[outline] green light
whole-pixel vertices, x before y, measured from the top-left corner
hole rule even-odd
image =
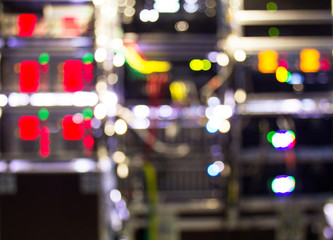
[[[38,114],[38,118],[43,121],[48,119],[49,115],[49,111],[45,108],[43,108],[39,110]]]
[[[276,12],[278,9],[278,7],[276,3],[274,2],[268,2],[266,6],[266,9],[271,12]]]
[[[279,29],[275,27],[270,27],[268,31],[269,36],[272,37],[279,37],[280,33]]]
[[[203,61],[202,59],[203,66],[202,70],[207,71],[211,68],[211,62],[209,60],[205,59]]]
[[[84,110],[83,108],[82,114],[85,120],[86,119],[87,121],[87,119],[91,119],[93,115],[93,111],[89,108],[85,108]]]
[[[286,82],[288,83],[291,79],[291,74],[288,70],[287,73],[287,78]]]
[[[190,63],[190,68],[194,71],[198,71],[202,70],[204,65],[202,60],[198,59],[193,59]]]
[[[272,138],[275,133],[275,131],[271,131],[267,134],[267,138],[268,142],[272,143]]]
[[[41,53],[39,57],[39,63],[43,65],[47,64],[49,61],[49,54],[47,53]]]
[[[89,64],[93,62],[94,58],[93,54],[88,52],[89,53],[85,53],[82,59],[83,63],[85,64]]]

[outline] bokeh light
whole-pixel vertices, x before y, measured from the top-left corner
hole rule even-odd
[[[273,192],[278,195],[288,195],[294,191],[295,187],[295,178],[291,176],[285,175],[280,175],[276,177],[274,177],[276,178],[272,181],[271,186]]]

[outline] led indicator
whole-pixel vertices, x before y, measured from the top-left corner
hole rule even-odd
[[[309,73],[314,72],[318,72],[320,67],[320,63],[319,60],[320,58],[320,54],[318,50],[314,49],[303,49],[300,54],[300,69],[304,72]]]
[[[261,51],[258,55],[258,70],[262,73],[275,73],[276,70],[278,66],[278,58],[279,56],[277,52],[273,50],[268,50],[264,51]]]
[[[35,28],[37,22],[37,18],[36,15],[32,14],[20,14],[17,19],[18,31],[18,36],[23,37],[30,37],[34,34]]]
[[[35,116],[21,116],[18,123],[19,125],[19,134],[21,139],[24,140],[30,141],[31,140],[35,140],[38,138],[39,134],[39,119]]]
[[[92,148],[94,146],[94,142],[95,142],[93,137],[90,135],[88,135],[84,137],[83,141],[83,145],[87,148]]]
[[[37,61],[30,60],[26,60],[21,62],[20,66],[19,81],[19,90],[24,93],[31,93],[36,92],[39,88],[39,81],[40,77],[39,70],[39,65]]]
[[[84,119],[87,120],[91,119],[93,117],[93,113],[92,109],[88,108],[84,108],[86,109],[83,109],[82,114]]]
[[[43,108],[39,110],[38,114],[38,118],[43,121],[47,120],[49,116],[49,111],[45,108]]]
[[[63,128],[63,135],[64,139],[69,140],[79,140],[83,138],[84,134],[84,128],[82,125],[82,124],[75,123],[73,120],[73,116],[72,115],[68,115],[63,118],[62,126]]]
[[[93,54],[88,52],[89,53],[85,53],[82,59],[82,60],[84,64],[88,64],[92,63],[94,59],[94,55]]]
[[[73,92],[80,91],[82,90],[84,86],[83,79],[83,65],[82,61],[78,60],[68,60],[64,63],[63,68],[63,90],[66,92]]]

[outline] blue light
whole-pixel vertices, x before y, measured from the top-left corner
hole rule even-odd
[[[279,176],[278,176],[272,181],[271,186],[273,192],[278,195],[288,195],[295,190],[295,178],[291,176],[285,175],[281,175]]]
[[[209,133],[213,133],[212,134],[217,132],[219,128],[218,127],[216,123],[213,122],[215,121],[209,120],[206,124],[206,129]]]
[[[207,169],[207,172],[209,176],[214,177],[218,176],[221,171],[220,172],[220,167],[218,165],[214,164],[210,164]]]
[[[287,82],[290,84],[302,84],[304,81],[304,76],[298,73],[295,73],[291,74],[291,76],[290,81]]]

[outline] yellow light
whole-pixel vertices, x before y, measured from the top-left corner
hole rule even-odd
[[[117,174],[119,178],[123,178],[123,179],[128,177],[129,173],[129,169],[127,165],[123,163],[122,163],[118,165],[117,168]]]
[[[229,131],[231,127],[231,125],[229,121],[225,119],[223,121],[222,119],[219,130],[221,133],[225,133],[229,132]]]
[[[126,47],[125,50],[125,58],[127,63],[134,69],[141,73],[146,74],[150,74],[154,72],[167,72],[171,69],[171,65],[169,62],[165,61],[152,61],[144,60],[136,51],[133,47]]]
[[[186,86],[184,82],[176,81],[175,81],[171,83],[169,87],[171,95],[172,100],[175,101],[180,101],[184,100],[187,96],[187,91]]]
[[[279,82],[283,82],[282,83],[287,81],[288,79],[288,72],[286,68],[282,67],[278,67],[276,71],[276,78]]]
[[[124,163],[126,159],[126,158],[125,154],[121,151],[117,151],[113,153],[112,157],[115,163],[120,164],[120,163]]]
[[[193,59],[192,61],[191,59],[190,66],[191,70],[195,71],[199,71],[203,69],[204,65],[203,61],[199,59]]]
[[[202,70],[207,71],[211,68],[211,62],[209,60],[205,59],[203,61],[202,59],[203,66]]]
[[[244,103],[246,100],[247,95],[244,89],[238,89],[235,91],[234,98],[237,103]]]
[[[120,119],[116,120],[116,121],[114,125],[114,129],[115,131],[118,135],[122,135],[126,133],[127,129],[127,124],[123,119]]]
[[[318,71],[320,67],[320,54],[318,50],[314,49],[303,49],[300,54],[300,67],[301,71],[308,73],[314,72],[318,72]]]
[[[279,56],[277,52],[273,50],[269,50],[265,51],[261,51],[258,55],[258,70],[262,73],[274,73],[276,70],[278,66],[278,58]]]

